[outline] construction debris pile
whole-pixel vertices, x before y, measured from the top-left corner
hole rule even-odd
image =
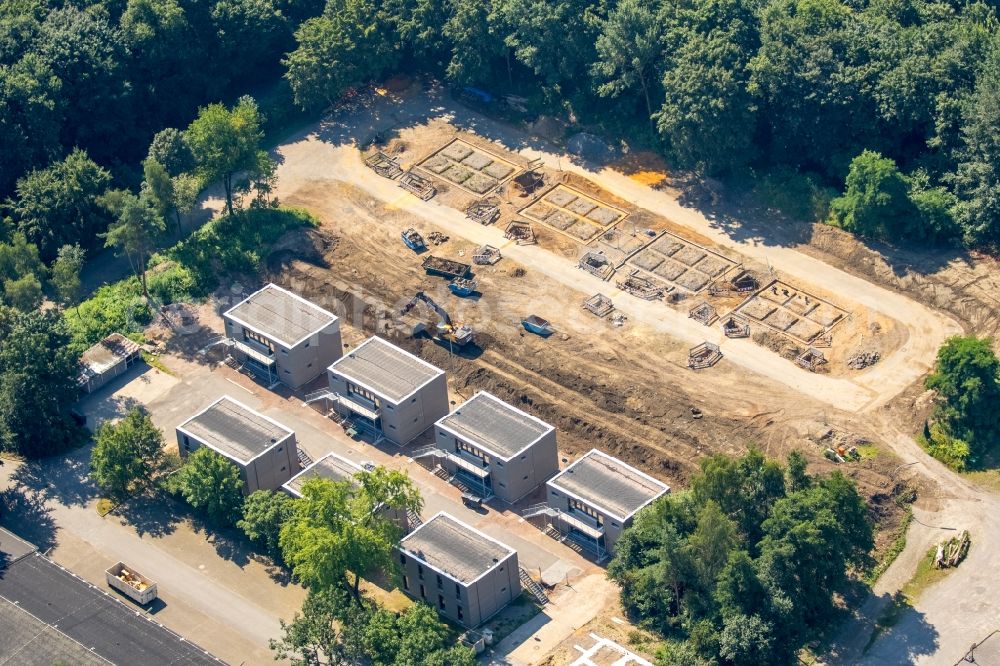
[[[879,352],[874,350],[857,350],[847,357],[846,362],[847,366],[853,369],[860,370],[874,365],[879,361],[881,357]]]
[[[957,566],[964,560],[968,553],[971,543],[971,539],[968,531],[964,529],[959,537],[953,537],[938,546],[934,561],[934,565],[936,569],[952,568]]]
[[[120,572],[115,577],[124,583],[139,591],[144,591],[148,586],[149,584],[140,579],[139,575],[123,567]]]
[[[431,243],[436,246],[446,243],[450,237],[437,231],[431,231],[428,235],[427,239]]]

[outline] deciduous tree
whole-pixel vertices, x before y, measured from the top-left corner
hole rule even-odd
[[[106,422],[100,426],[95,434],[95,444],[91,456],[91,475],[98,486],[115,498],[123,498],[136,488],[146,485],[162,467],[163,455],[163,436],[144,409],[136,407],[129,410],[119,422]]]
[[[231,110],[220,104],[212,104],[201,109],[198,116],[191,124],[185,134],[198,168],[206,179],[212,181],[222,179],[226,195],[226,213],[233,214],[233,178],[239,172],[256,167],[258,163],[263,119],[255,101],[249,97],[242,97]]]
[[[235,465],[222,456],[206,447],[200,447],[189,455],[185,463],[177,473],[171,478],[170,487],[178,492],[194,509],[202,514],[213,524],[224,527],[234,525],[240,518],[244,501],[243,492],[244,484]]]

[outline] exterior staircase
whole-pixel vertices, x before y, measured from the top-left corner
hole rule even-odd
[[[411,510],[407,510],[407,519],[410,531],[414,530],[422,525],[423,523],[422,519],[418,513]]]
[[[519,576],[522,587],[530,593],[536,600],[539,604],[544,606],[550,601],[541,586],[531,578],[527,571],[523,567],[519,567]]]
[[[327,388],[322,388],[306,395],[301,406],[305,406],[322,399],[331,399],[336,395]]]

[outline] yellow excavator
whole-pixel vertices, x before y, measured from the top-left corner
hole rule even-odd
[[[435,337],[460,347],[464,346],[473,341],[474,334],[471,327],[452,321],[448,313],[429,296],[422,291],[418,291],[401,309],[401,314],[405,315],[411,312],[418,303],[422,303],[436,315],[438,319],[435,329]]]

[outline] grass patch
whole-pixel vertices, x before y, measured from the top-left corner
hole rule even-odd
[[[95,507],[98,514],[102,517],[106,516],[110,511],[114,509],[116,505],[114,501],[108,498],[99,498]]]
[[[148,365],[168,375],[175,376],[175,373],[164,364],[159,356],[145,351],[141,351],[141,357]]]
[[[878,447],[873,444],[867,444],[856,447],[861,460],[870,460],[878,457],[879,453]]]
[[[1000,469],[988,469],[986,470],[980,470],[969,472],[962,474],[969,480],[978,485],[994,492],[1000,492]]]
[[[893,537],[888,548],[882,553],[872,568],[863,577],[864,582],[869,585],[873,585],[905,549],[907,542],[907,532],[913,518],[912,509],[907,506],[905,515],[901,523],[893,533]]]

